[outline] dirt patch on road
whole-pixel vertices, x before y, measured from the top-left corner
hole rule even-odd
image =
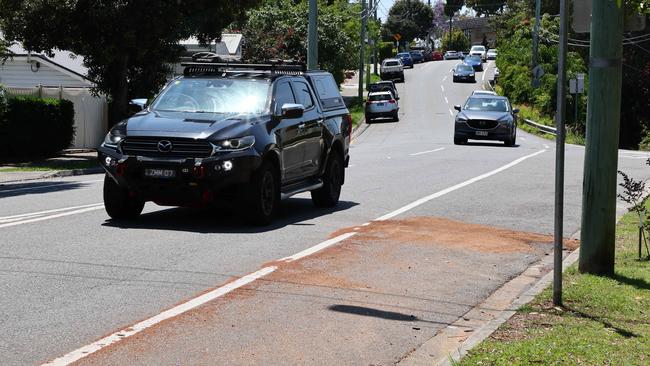
[[[494,253],[528,252],[535,250],[534,244],[553,244],[553,236],[533,233],[521,232],[475,224],[465,223],[442,218],[428,217],[414,217],[402,220],[375,221],[366,226],[360,226],[340,230],[331,235],[334,237],[346,232],[358,232],[353,240],[370,242],[383,241],[389,241],[400,243],[422,245],[440,245],[460,249]],[[565,248],[574,249],[578,246],[577,240],[565,240]]]

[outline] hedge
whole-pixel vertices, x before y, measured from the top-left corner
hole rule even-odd
[[[73,103],[67,100],[47,99],[19,96],[13,97],[9,96],[6,101],[6,108],[3,118],[0,112],[0,160],[14,160],[18,159],[51,156],[64,149],[69,147],[74,136],[74,110]]]

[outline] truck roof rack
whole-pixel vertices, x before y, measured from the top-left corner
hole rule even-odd
[[[300,75],[306,72],[306,64],[292,60],[272,60],[262,63],[223,62],[217,57],[210,56],[193,58],[194,62],[180,63],[184,68],[184,76],[203,74],[221,74],[227,72],[247,72],[254,73],[267,72],[272,74],[295,75]]]

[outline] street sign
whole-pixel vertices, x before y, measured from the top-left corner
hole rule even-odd
[[[395,40],[399,42],[401,39],[401,34],[397,33],[398,34],[394,34],[393,37]]]
[[[591,28],[592,0],[573,0],[573,17],[572,28],[577,33],[590,33]],[[631,14],[626,17],[625,22],[625,31],[631,32],[644,30],[646,25],[646,16],[642,14]]]
[[[536,79],[540,79],[545,73],[543,67],[540,65],[538,65],[534,67],[532,71],[533,77]]]

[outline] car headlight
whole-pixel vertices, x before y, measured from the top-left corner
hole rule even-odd
[[[474,77],[475,75],[476,74],[473,73],[469,74],[469,76]]]
[[[255,137],[251,135],[243,137],[224,140],[218,141],[212,143],[214,152],[224,151],[222,152],[238,151],[245,150],[253,146],[255,142]]]
[[[456,122],[459,123],[465,123],[469,120],[467,118],[461,117],[456,117]]]
[[[126,136],[126,122],[120,122],[112,128],[109,132],[105,137],[103,145],[107,147],[113,148],[117,148],[117,146]]]
[[[498,122],[499,122],[504,125],[509,125],[513,124],[513,120],[512,118],[508,116],[498,120]]]

